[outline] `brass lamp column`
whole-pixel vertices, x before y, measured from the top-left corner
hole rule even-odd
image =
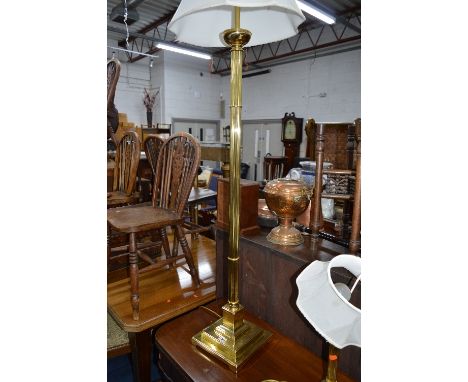
[[[191,338],[193,343],[226,363],[235,371],[269,338],[271,334],[244,320],[244,311],[239,302],[239,249],[240,165],[241,122],[242,96],[242,66],[244,46],[253,46],[286,39],[298,33],[298,26],[306,20],[295,0],[181,0],[178,8],[168,27],[177,37],[179,42],[204,47],[224,47],[227,43],[231,48],[231,94],[230,169],[230,200],[229,213],[230,219],[228,269],[228,302],[223,308],[223,317]],[[242,7],[242,22],[246,29],[241,29],[241,11],[239,7]],[[218,32],[223,31],[224,44]],[[225,30],[231,24],[231,29]]]
[[[329,344],[329,350],[328,363],[326,379],[321,382],[337,382],[337,365],[338,361],[339,349],[334,346],[331,344]]]
[[[239,222],[240,204],[240,155],[241,133],[242,89],[242,72],[243,46],[249,42],[251,35],[249,31],[240,28],[240,7],[234,7],[234,28],[224,31],[224,40],[231,48],[231,98],[230,161],[230,168],[229,241],[228,272],[228,303],[223,306],[223,317],[215,322],[193,337],[192,342],[215,356],[226,363],[233,371],[237,372],[241,365],[262,345],[269,339],[271,333],[260,328],[244,319],[244,309],[239,302],[239,244],[240,226]]]

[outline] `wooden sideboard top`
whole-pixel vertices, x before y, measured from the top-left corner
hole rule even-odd
[[[324,239],[313,241],[310,235],[304,235],[304,243],[296,246],[282,246],[269,242],[266,237],[271,229],[262,228],[260,232],[255,234],[242,235],[241,239],[253,245],[263,249],[267,248],[279,256],[286,257],[303,265],[308,264],[316,260],[325,261],[329,261],[336,255],[349,253],[348,248]]]

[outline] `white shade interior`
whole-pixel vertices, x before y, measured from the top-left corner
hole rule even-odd
[[[297,28],[305,19],[295,0],[182,0],[175,14],[168,27],[175,34],[180,42],[188,43],[194,45],[208,47],[221,47],[225,46],[222,34],[226,30],[233,27],[233,7],[237,6],[241,8],[240,24],[241,28],[249,30],[252,34],[251,41],[245,46],[251,46],[263,44],[288,38],[298,33]]]
[[[339,255],[329,262],[314,261],[301,272],[296,281],[299,291],[297,305],[302,314],[327,341],[339,349],[349,345],[361,346],[361,310],[348,302],[351,292],[345,291],[345,285],[334,285],[330,273],[333,267],[344,267],[357,277],[361,275],[361,259],[353,255]]]

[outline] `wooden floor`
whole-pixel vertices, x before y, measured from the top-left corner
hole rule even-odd
[[[197,312],[197,307],[215,300],[216,290],[216,242],[201,235],[192,242],[190,235],[186,235],[200,274],[201,285],[199,289],[195,287],[184,260],[180,260],[181,266],[171,269],[161,269],[146,273],[140,276],[140,320],[133,320],[130,299],[130,283],[128,277],[108,283],[108,312],[122,329],[128,332],[138,333],[167,322],[174,318],[190,311]],[[303,348],[300,352],[306,359],[313,375],[309,380],[319,382],[325,373],[325,363],[307,350]],[[187,332],[187,348],[193,349],[190,343],[190,336],[198,330],[193,329]],[[276,353],[278,344],[273,340],[266,348],[271,348],[272,353]],[[346,376],[340,374],[341,380],[345,382],[354,382]],[[189,355],[194,357],[195,362],[202,362],[194,355]],[[178,338],[183,332],[179,330]],[[171,248],[173,242],[170,237]],[[251,370],[257,367],[252,365]]]
[[[120,327],[128,332],[139,332],[159,324],[208,302],[214,300],[216,288],[215,284],[216,258],[215,241],[201,235],[192,242],[190,235],[186,235],[193,254],[195,263],[198,268],[201,283],[200,287],[196,288],[189,273],[185,260],[180,260],[177,267],[160,269],[142,274],[139,279],[140,301],[140,320],[133,320],[130,299],[130,282],[128,278],[108,283],[107,293],[108,299],[108,311]]]

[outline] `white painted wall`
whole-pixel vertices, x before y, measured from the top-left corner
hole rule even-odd
[[[220,120],[220,108],[219,104],[222,85],[222,78],[218,75],[210,74],[209,61],[191,57],[171,52],[163,51],[164,61],[164,111],[163,113],[164,123],[172,123],[172,118],[202,119],[205,120]]]
[[[281,119],[285,112],[295,112],[297,117],[306,119],[313,118],[318,122],[352,121],[361,115],[361,50],[346,52],[272,67],[270,74],[243,79],[243,120],[272,119]],[[122,70],[116,93],[116,105],[119,111],[127,113],[130,122],[146,124],[146,112],[142,103],[143,87],[151,87],[161,89],[161,116],[155,111],[154,122],[171,123],[173,118],[212,120],[221,120],[221,127],[229,124],[229,113],[230,77],[209,74],[209,61],[165,51],[159,53],[151,72],[146,58],[133,64],[126,64],[124,55],[122,59]],[[222,93],[225,100],[225,119],[220,118],[220,97]],[[303,142],[300,156],[305,153],[305,134],[303,134]],[[319,93],[326,93],[326,97],[320,97]]]
[[[347,52],[298,62],[275,66],[271,68],[271,73],[243,79],[243,120],[270,119],[281,119],[285,113],[295,112],[296,117],[307,119],[313,118],[318,122],[331,122],[352,121],[361,115],[361,50]],[[226,97],[226,118],[222,124],[229,124],[229,77],[223,77],[223,92]],[[303,143],[301,147],[301,157],[305,152],[306,135],[303,131]],[[326,97],[319,97],[319,93],[327,93]]]
[[[115,51],[115,57],[121,61],[121,70],[114,101],[117,109],[120,113],[126,113],[129,122],[135,123],[136,125],[147,124],[146,114],[146,110],[143,104],[143,96],[144,88],[150,89],[157,86],[158,82],[162,82],[162,59],[156,59],[152,69],[149,66],[149,57],[134,63],[127,63],[127,58],[125,53],[121,51]],[[107,57],[109,60],[112,56],[112,49],[107,48]],[[108,41],[108,46],[117,46],[117,42],[113,41]],[[154,124],[156,120],[153,116]]]

